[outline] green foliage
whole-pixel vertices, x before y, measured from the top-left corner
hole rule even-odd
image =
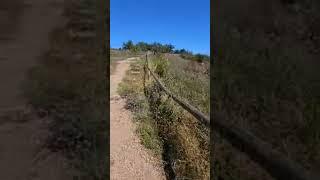
[[[142,143],[146,148],[154,150],[157,155],[160,155],[162,151],[162,147],[161,142],[158,136],[158,132],[156,126],[156,125],[151,118],[152,117],[148,114],[147,114],[143,116],[142,115],[137,113],[135,117],[139,124],[138,125],[137,131],[140,136]]]
[[[139,42],[136,44],[135,44],[130,40],[124,43],[123,44],[122,49],[126,50],[135,51],[133,52],[144,51],[152,51],[155,53],[172,53],[174,49],[174,46],[170,44],[164,44],[164,45],[160,43],[156,42],[155,42],[151,44],[143,42]]]
[[[201,54],[197,53],[199,54],[197,54],[194,56],[194,60],[196,60],[198,62],[209,61],[210,57],[209,59],[209,56]]]
[[[193,53],[189,51],[185,51],[185,52],[180,54],[181,57],[185,59],[192,60],[199,62],[208,61],[210,60],[210,57],[207,55],[202,54],[198,53],[199,54],[193,54]]]
[[[174,46],[170,44],[166,44],[165,46],[166,52],[168,52],[172,53],[175,47]]]
[[[168,67],[169,63],[167,59],[165,59],[162,55],[158,54],[154,59],[153,57],[152,63],[154,67],[154,72],[158,74],[160,78],[161,77],[164,77],[166,74],[168,70]]]
[[[143,42],[139,42],[135,45],[137,46],[139,50],[144,51],[146,51],[151,50],[151,46],[147,43]]]
[[[187,53],[187,50],[183,49],[178,50],[178,49],[173,52],[176,54],[182,54]]]
[[[130,40],[128,41],[124,43],[123,42],[122,48],[125,50],[132,50],[134,46],[133,42],[131,41],[133,40]]]
[[[155,53],[172,53],[174,48],[174,46],[170,44],[164,44],[164,45],[160,43],[154,42],[154,43],[149,45],[150,49],[149,50],[153,51]]]
[[[122,49],[132,51],[130,52],[136,53],[140,51],[144,52],[148,51],[152,51],[154,54],[167,53],[173,53],[180,54],[183,58],[191,60],[194,60],[198,62],[209,61],[210,59],[211,58],[207,55],[202,54],[198,53],[199,54],[194,54],[190,51],[184,50],[186,49],[175,50],[175,47],[171,44],[163,44],[156,42],[153,43],[139,42],[136,44],[135,44],[130,40],[124,43],[123,44]]]

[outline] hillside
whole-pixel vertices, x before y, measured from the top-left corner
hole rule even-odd
[[[127,106],[133,113],[133,118],[137,125],[137,133],[140,137],[142,144],[153,152],[154,156],[164,161],[164,169],[167,178],[171,179],[175,177],[180,178],[205,179],[209,179],[209,132],[207,128],[170,98],[161,91],[150,75],[144,73],[145,55],[140,57],[137,61],[131,63],[130,68],[119,88],[119,92],[122,97],[126,99]],[[177,96],[184,99],[203,112],[208,115],[209,113],[209,75],[208,73],[209,63],[201,63],[191,60],[182,59],[179,55],[175,54],[148,55],[150,68],[161,77],[161,81]]]

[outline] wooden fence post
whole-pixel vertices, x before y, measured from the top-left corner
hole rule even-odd
[[[148,59],[148,54],[146,54],[146,67],[149,68]],[[150,73],[147,69],[147,77],[149,81]]]

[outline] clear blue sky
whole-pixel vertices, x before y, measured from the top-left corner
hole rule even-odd
[[[154,42],[167,43],[173,44],[178,49],[184,48],[192,51],[195,53],[199,53],[210,54],[210,0],[110,0],[110,38],[112,48],[117,48],[121,47],[124,41],[131,40],[135,43],[139,41],[142,41],[150,43]]]

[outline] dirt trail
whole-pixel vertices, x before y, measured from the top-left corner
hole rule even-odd
[[[130,111],[124,108],[125,106],[125,100],[119,97],[116,90],[119,84],[125,75],[125,73],[129,68],[130,61],[127,60],[123,61],[119,61],[115,71],[111,76],[110,91],[111,100],[110,105],[110,110],[111,114],[110,121],[110,150],[111,170],[110,168],[111,176],[111,180],[124,180],[128,179],[137,180],[147,179],[154,180],[165,179],[164,175],[163,170],[160,165],[156,163],[156,161],[147,151],[141,144],[139,138],[135,133],[135,125],[132,120],[132,116]]]
[[[45,119],[41,119],[33,112],[31,108],[26,107],[26,100],[21,95],[21,86],[27,72],[49,48],[49,33],[60,25],[63,25],[64,19],[62,15],[63,9],[63,0],[2,0],[0,3],[0,23],[1,27],[0,44],[0,82],[2,82],[0,94],[0,179],[7,180],[58,180],[71,179],[63,168],[65,163],[63,157],[57,154],[50,154],[50,156],[39,156],[45,151],[41,151],[42,138],[46,137],[48,133]]]

